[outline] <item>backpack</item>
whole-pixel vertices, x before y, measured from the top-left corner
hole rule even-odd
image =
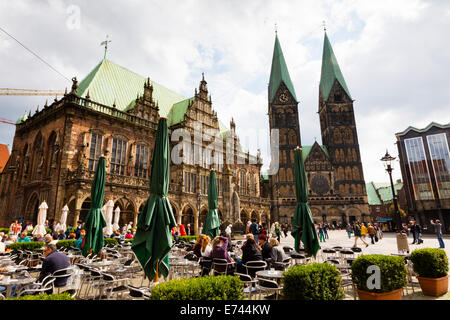
[[[275,226],[275,232],[277,235],[280,234],[280,230],[279,226]]]

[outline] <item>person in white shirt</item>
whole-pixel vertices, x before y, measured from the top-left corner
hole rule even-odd
[[[230,224],[229,224],[226,229],[225,231],[226,235],[229,239],[230,241],[231,239],[232,228],[231,230],[232,225]]]

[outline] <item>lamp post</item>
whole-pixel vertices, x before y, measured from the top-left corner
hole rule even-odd
[[[392,163],[396,158],[391,156],[388,152],[388,150],[386,150],[386,154],[380,159],[383,163],[387,172],[388,172],[390,179],[391,188],[393,197],[393,201],[395,213],[395,217],[397,226],[397,232],[401,232],[402,223],[401,218],[401,217],[396,196],[392,177],[392,173],[393,169],[392,167]]]

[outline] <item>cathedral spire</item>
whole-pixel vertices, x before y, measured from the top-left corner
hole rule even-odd
[[[277,33],[275,37],[275,42],[271,69],[269,85],[269,102],[272,103],[279,88],[282,81],[297,102],[297,99],[295,93],[294,87],[290,78],[286,63],[283,54],[278,38]]]
[[[344,90],[350,99],[352,99],[341,71],[326,32],[325,31],[324,40],[321,75],[320,82],[320,91],[325,101],[328,100],[329,95],[334,84],[336,80],[337,80]]]

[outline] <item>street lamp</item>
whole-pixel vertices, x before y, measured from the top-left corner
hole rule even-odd
[[[383,163],[387,172],[388,172],[390,179],[391,188],[393,197],[393,201],[395,213],[395,217],[397,226],[397,232],[401,232],[402,226],[401,217],[395,192],[392,176],[392,163],[396,158],[391,156],[388,152],[388,150],[386,150],[386,154],[380,159]]]

